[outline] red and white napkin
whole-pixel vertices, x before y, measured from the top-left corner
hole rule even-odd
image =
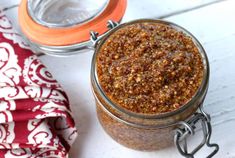
[[[28,48],[27,44],[23,42],[22,38],[14,31],[11,23],[4,14],[4,12],[0,10],[0,158],[57,158],[64,158],[68,156],[68,152],[77,135],[77,131],[72,117],[68,99],[65,93],[61,87],[48,71],[44,65],[40,61]]]

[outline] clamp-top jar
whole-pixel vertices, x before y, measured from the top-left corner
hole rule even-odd
[[[92,62],[91,79],[93,92],[96,99],[97,111],[98,117],[101,124],[105,130],[114,140],[127,147],[139,150],[158,150],[169,146],[174,143],[182,155],[186,157],[193,157],[196,152],[205,144],[209,147],[215,147],[215,150],[207,157],[212,157],[218,150],[218,144],[210,144],[211,128],[210,119],[209,115],[204,112],[202,108],[204,99],[207,92],[209,77],[209,63],[205,52],[202,46],[194,36],[183,28],[173,23],[159,20],[142,19],[119,25],[113,29],[103,38],[99,42],[96,47]],[[141,23],[153,23],[167,25],[183,33],[191,38],[199,51],[203,61],[203,79],[195,95],[184,105],[173,111],[159,114],[150,114],[152,115],[144,114],[134,113],[120,106],[111,99],[106,93],[100,84],[97,65],[98,56],[101,48],[104,44],[117,31],[134,24],[138,24]],[[187,149],[187,145],[186,138],[195,133],[196,124],[201,124],[203,132],[203,136],[201,144],[199,145],[190,153]],[[127,65],[130,67],[133,65]],[[183,149],[181,146],[183,143]]]
[[[66,56],[86,51],[88,49],[94,49],[95,51],[93,58],[91,70],[91,79],[92,87],[96,101],[98,118],[105,131],[115,140],[121,144],[128,147],[139,150],[155,150],[167,147],[174,143],[181,154],[186,157],[193,157],[197,151],[205,145],[212,147],[216,149],[207,157],[212,157],[219,149],[218,145],[210,143],[211,130],[210,117],[202,109],[203,102],[207,91],[209,79],[209,63],[204,49],[195,37],[185,29],[173,23],[159,20],[152,20],[146,19],[133,21],[119,25],[115,20],[119,22],[124,14],[126,6],[126,0],[115,0],[104,1],[96,11],[82,18],[75,18],[71,20],[57,19],[50,19],[50,13],[44,13],[58,1],[39,1],[23,0],[20,6],[20,23],[23,32],[28,39],[33,49],[52,55],[61,56]],[[146,22],[161,24],[170,26],[177,30],[182,32],[191,38],[199,51],[203,62],[203,79],[195,95],[184,105],[173,111],[160,114],[152,115],[141,114],[129,111],[113,102],[111,98],[106,95],[103,88],[100,84],[97,72],[97,56],[102,46],[109,38],[113,34],[118,30],[127,26],[137,23],[144,23]],[[192,152],[187,151],[187,137],[194,134],[196,127],[200,122],[203,132],[203,136],[201,144],[196,147]],[[44,9],[42,4],[49,6]],[[108,21],[108,27],[105,26]],[[101,34],[99,37],[97,32]],[[60,7],[60,4],[55,5]],[[47,15],[45,19],[44,15]]]

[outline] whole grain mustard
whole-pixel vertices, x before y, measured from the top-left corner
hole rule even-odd
[[[194,96],[201,84],[203,76],[203,65],[202,58],[197,47],[193,42],[192,38],[168,25],[157,23],[145,22],[143,23],[137,23],[123,27],[115,32],[104,42],[99,51],[97,58],[97,71],[99,83],[107,97],[115,104],[130,111],[137,113],[152,114],[159,114],[173,111],[184,105]]]

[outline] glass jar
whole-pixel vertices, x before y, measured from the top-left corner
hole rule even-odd
[[[171,146],[174,142],[183,156],[192,156],[205,144],[206,144],[217,148],[209,155],[212,156],[218,151],[218,144],[210,144],[211,127],[209,115],[205,113],[202,109],[203,102],[207,92],[209,77],[209,63],[205,51],[197,39],[193,35],[183,28],[170,22],[159,20],[142,19],[130,22],[119,25],[113,29],[104,37],[100,40],[96,47],[92,62],[91,73],[91,78],[92,88],[95,98],[98,118],[105,131],[117,142],[129,148],[147,151],[157,150]],[[99,83],[97,75],[97,65],[96,67],[97,56],[102,45],[109,37],[112,33],[125,26],[141,22],[151,22],[169,25],[191,37],[198,48],[202,57],[204,66],[204,73],[203,80],[200,87],[197,92],[189,102],[178,109],[174,111],[166,113],[154,115],[143,114],[139,114],[128,111],[115,104],[106,96]],[[186,149],[181,147],[180,143],[186,141],[187,135],[193,135],[195,131],[195,125],[200,122],[204,133],[203,142],[190,153]]]

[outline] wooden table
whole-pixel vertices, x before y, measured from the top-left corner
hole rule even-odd
[[[201,42],[206,50],[210,61],[211,72],[210,81],[210,85],[207,97],[205,103],[205,110],[211,114],[213,129],[212,142],[217,142],[220,146],[220,152],[214,157],[219,158],[235,158],[235,0],[143,0],[129,0],[127,10],[123,22],[139,18],[162,18],[178,24],[184,27],[193,33]],[[96,115],[94,99],[92,95],[90,84],[90,70],[91,60],[93,52],[86,53],[64,58],[53,57],[45,55],[39,57],[47,66],[56,79],[61,83],[68,94],[78,129],[79,135],[71,150],[70,155],[71,158],[176,158],[181,157],[174,146],[160,151],[152,152],[141,152],[128,149],[118,144],[109,137],[103,130],[98,122]],[[17,19],[17,6],[20,0],[0,0],[0,6],[7,8],[7,14],[12,21],[16,29],[19,30]],[[209,149],[205,149],[196,155],[199,158],[204,158]],[[194,145],[201,139],[198,137],[194,137],[189,141]]]

